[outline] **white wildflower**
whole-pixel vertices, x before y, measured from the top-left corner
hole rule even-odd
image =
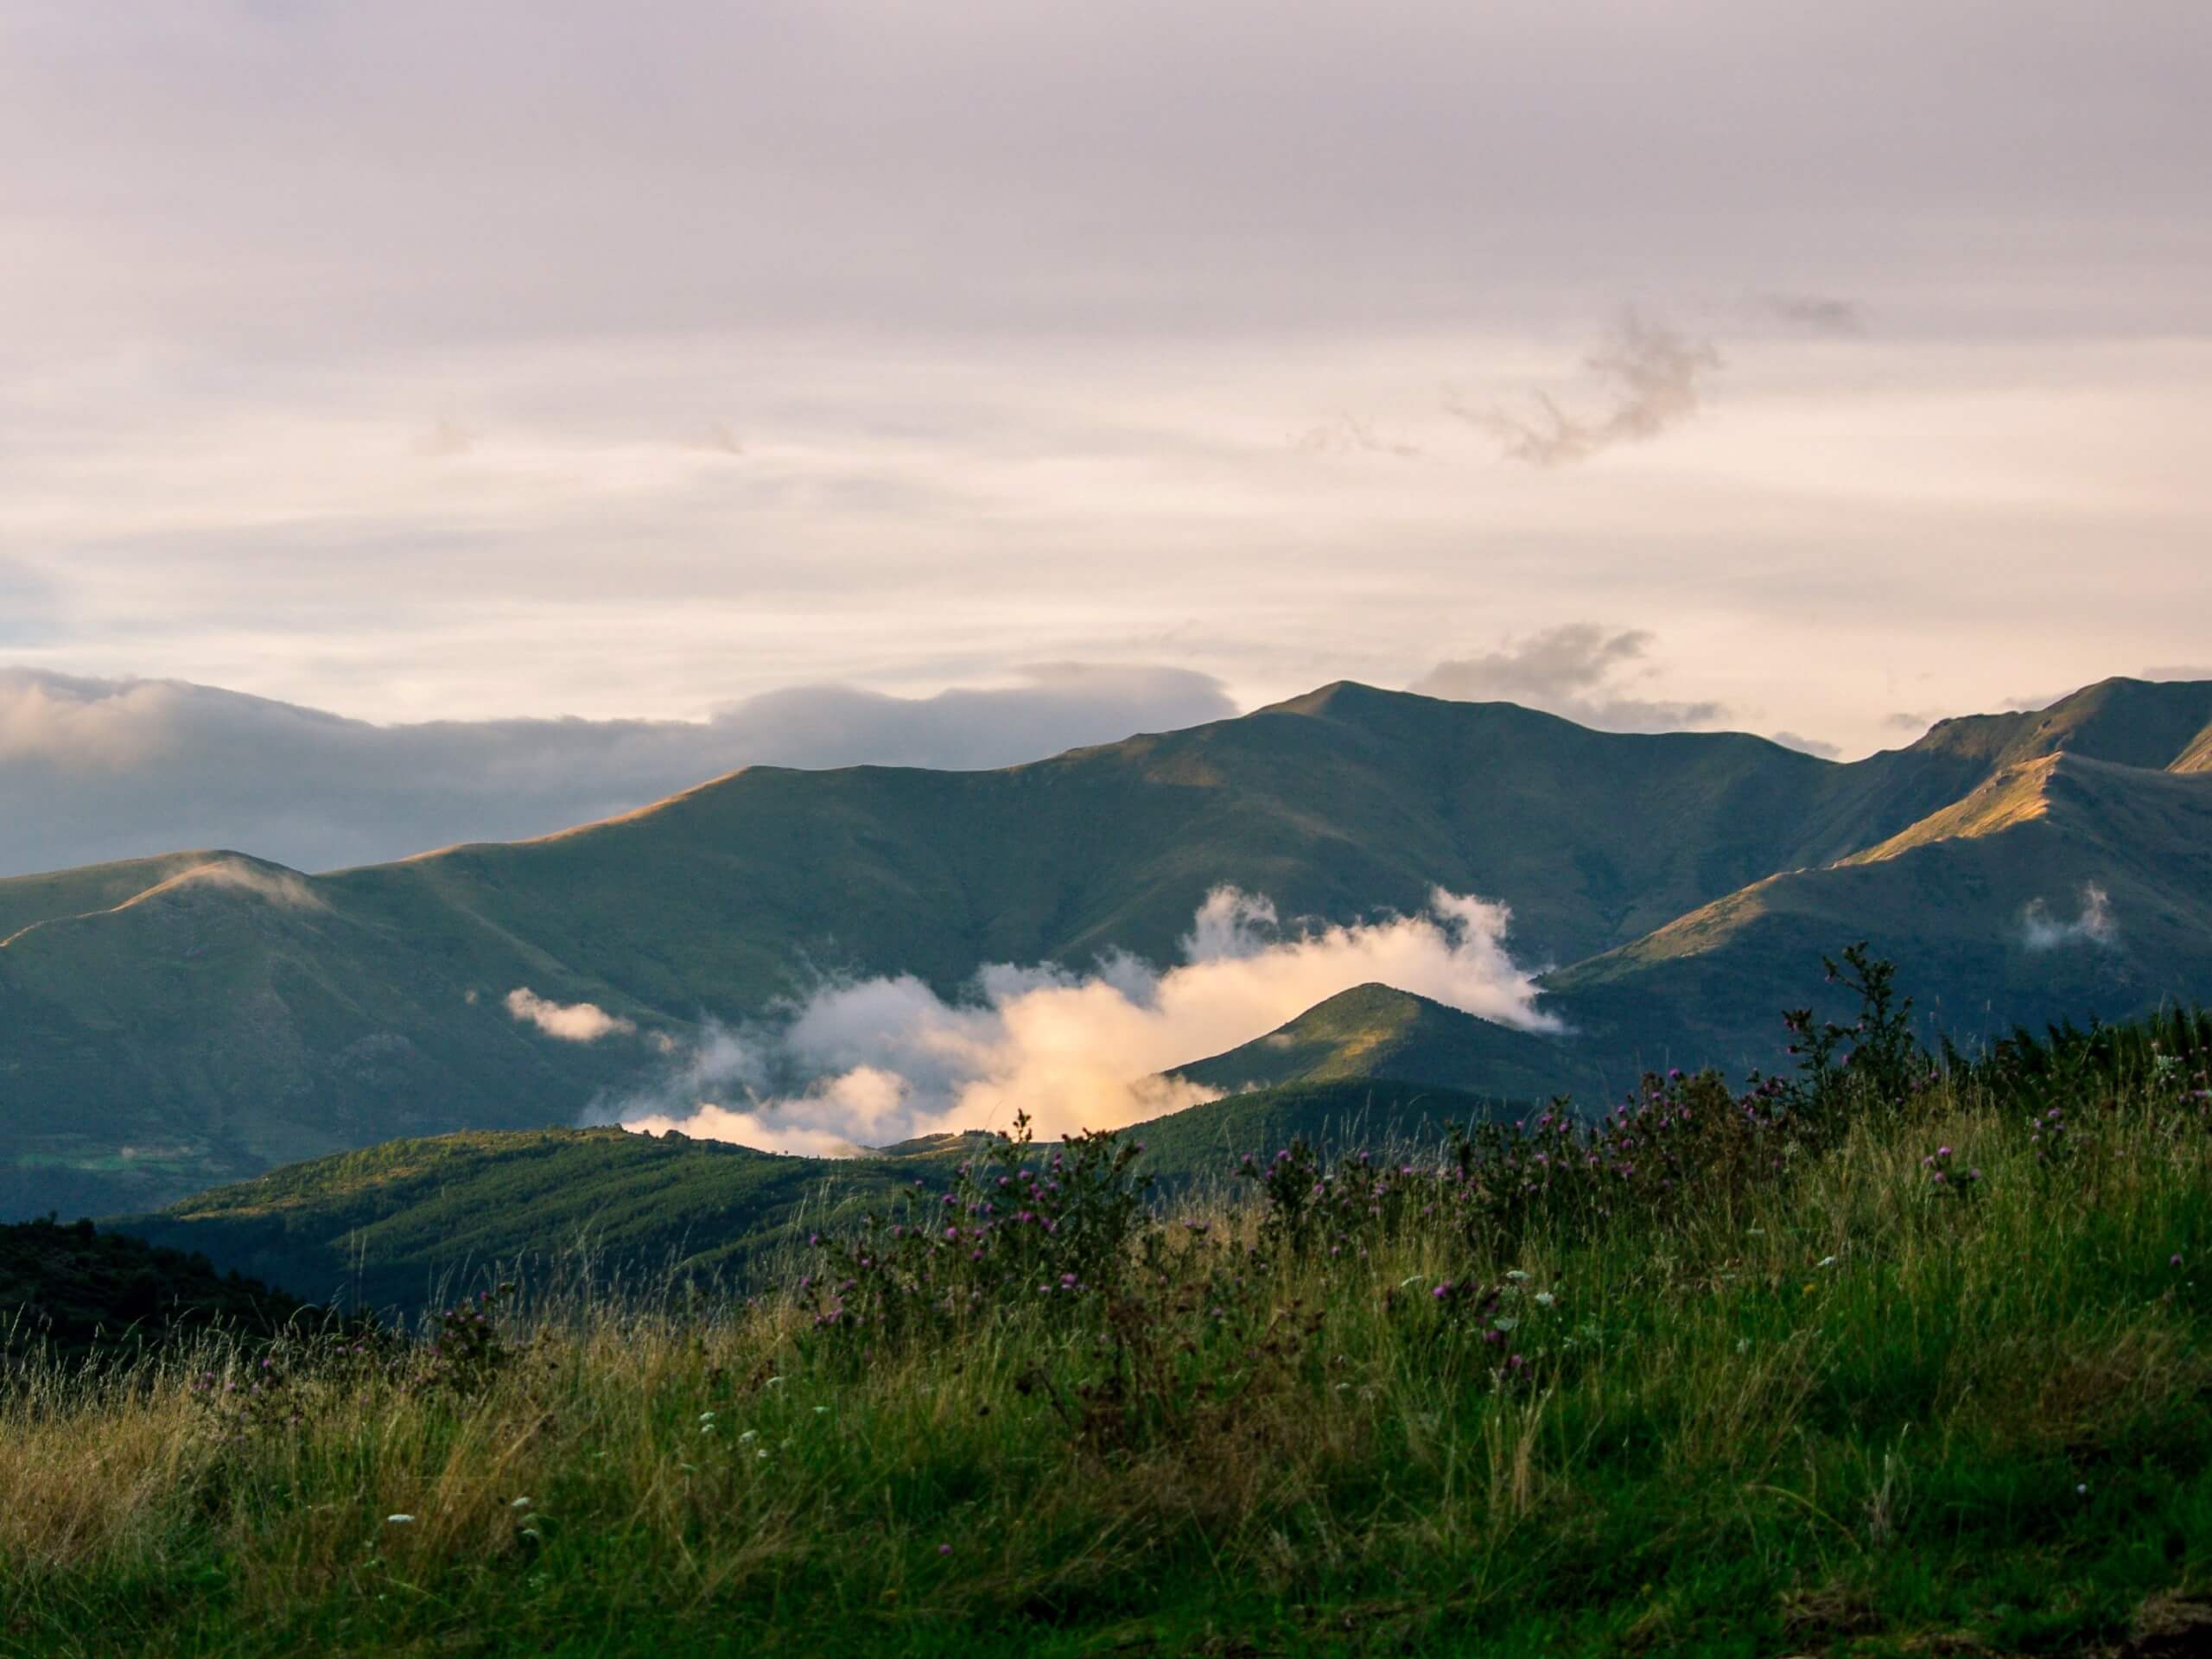
[[[386,1523],[391,1525],[404,1525],[415,1523],[416,1516],[410,1514],[397,1513],[390,1515],[386,1517]]]

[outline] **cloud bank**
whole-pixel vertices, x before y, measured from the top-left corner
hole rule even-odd
[[[772,1026],[741,1033],[716,1032],[656,1084],[597,1108],[593,1116],[644,1133],[678,1132],[784,1151],[838,1154],[926,1134],[1007,1125],[1026,1108],[1043,1136],[1126,1125],[1214,1098],[1216,1093],[1162,1073],[1259,1038],[1338,992],[1377,981],[1520,1029],[1557,1032],[1560,1023],[1537,1006],[1537,987],[1505,949],[1510,912],[1503,905],[1436,889],[1423,913],[1319,928],[1284,926],[1268,901],[1224,887],[1209,896],[1183,942],[1183,961],[1163,969],[1122,955],[1081,976],[1052,967],[1001,964],[981,971],[970,998],[949,1003],[911,976],[829,984]]]
[[[524,838],[625,811],[745,765],[903,765],[962,769],[1005,766],[1139,732],[1189,726],[1236,712],[1217,681],[1175,668],[1057,664],[1027,667],[1011,686],[905,698],[842,685],[802,685],[721,707],[702,721],[524,719],[382,726],[181,681],[86,679],[24,669],[0,670],[0,800],[37,803],[37,810],[0,814],[0,876],[198,847],[237,848],[296,868],[320,870],[395,858],[460,841]]]
[[[1644,664],[1654,636],[1643,630],[1611,631],[1593,622],[1575,622],[1553,627],[1479,655],[1441,662],[1408,689],[1422,695],[1461,701],[1509,701],[1550,712],[1599,729],[1624,732],[1662,732],[1711,724],[1726,716],[1726,706],[1713,701],[1674,701],[1635,696],[1637,685],[1655,671]]]
[[[2082,888],[2079,916],[2070,921],[2060,921],[2052,915],[2045,900],[2037,898],[2027,906],[2022,919],[2024,943],[2030,950],[2038,952],[2082,945],[2110,948],[2118,943],[2119,927],[2112,913],[2108,894],[2094,882]]]

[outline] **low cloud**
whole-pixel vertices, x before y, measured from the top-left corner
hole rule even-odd
[[[1640,684],[1656,671],[1645,664],[1654,636],[1643,630],[1611,631],[1595,623],[1580,622],[1555,626],[1477,656],[1442,662],[1408,688],[1419,694],[1459,701],[1509,701],[1557,715],[1595,728],[1624,732],[1659,732],[1711,725],[1727,715],[1726,706],[1713,701],[1673,701],[1635,695]]]
[[[2039,898],[2029,903],[2023,914],[2022,925],[2024,944],[2032,952],[2084,945],[2109,948],[2117,944],[2120,932],[2106,891],[2094,883],[2082,889],[2080,914],[2072,921],[2061,921],[2053,916],[2046,901]]]
[[[1051,664],[1026,668],[1014,685],[908,698],[839,685],[794,687],[729,704],[700,722],[523,719],[385,727],[185,682],[85,679],[29,670],[0,670],[0,798],[38,806],[0,816],[0,876],[194,848],[236,848],[293,868],[319,870],[396,858],[455,842],[522,838],[618,814],[748,764],[829,766],[867,763],[959,768],[1001,766],[1135,733],[1188,726],[1235,714],[1235,706],[1211,677],[1178,668]]]
[[[1610,406],[1595,414],[1571,414],[1556,395],[1541,390],[1533,395],[1534,415],[1516,415],[1499,407],[1477,408],[1447,392],[1446,410],[1497,441],[1503,456],[1544,468],[1582,462],[1620,444],[1649,441],[1694,416],[1702,405],[1703,378],[1722,364],[1713,345],[1686,336],[1625,309],[1611,336],[1586,362],[1599,382]]]
[[[1535,980],[1506,951],[1506,906],[1436,889],[1423,913],[1319,928],[1285,926],[1266,899],[1224,887],[1209,895],[1183,942],[1183,961],[1163,969],[1122,955],[1081,976],[1055,967],[995,965],[976,975],[970,997],[949,1002],[912,976],[829,984],[775,1022],[741,1033],[716,1031],[665,1078],[626,1098],[601,1103],[593,1116],[645,1133],[678,1132],[779,1150],[839,1153],[936,1132],[1006,1126],[1026,1108],[1043,1136],[1125,1125],[1213,1099],[1217,1093],[1166,1073],[1261,1037],[1338,992],[1377,981],[1523,1030],[1560,1031],[1560,1021],[1539,1007]]]
[[[634,1034],[638,1027],[628,1019],[612,1015],[596,1005],[588,1002],[564,1005],[543,998],[526,987],[518,987],[509,993],[504,1002],[510,1014],[518,1021],[531,1025],[548,1036],[567,1042],[589,1044],[610,1036]]]

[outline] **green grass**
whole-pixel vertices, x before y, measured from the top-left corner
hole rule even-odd
[[[468,1133],[397,1141],[282,1168],[252,1180],[207,1191],[158,1213],[118,1217],[104,1225],[160,1246],[197,1252],[318,1304],[334,1300],[351,1308],[415,1310],[507,1277],[562,1287],[582,1272],[632,1284],[683,1276],[740,1292],[757,1290],[799,1237],[848,1223],[918,1176],[938,1179],[963,1153],[923,1143],[893,1156],[838,1160],[778,1155],[721,1142],[605,1128]],[[1446,1122],[1526,1110],[1457,1091],[1384,1080],[1294,1084],[1237,1095],[1156,1119],[1131,1132],[1147,1147],[1142,1167],[1178,1194],[1206,1185],[1248,1150],[1270,1151],[1296,1137],[1331,1150],[1389,1141],[1438,1141]]]
[[[182,1356],[124,1379],[20,1374],[0,1425],[0,1645],[38,1654],[564,1653],[1007,1654],[2077,1654],[2121,1644],[2212,1593],[2212,1137],[2190,1080],[2164,1076],[2112,1092],[2101,1078],[2065,1096],[2072,1149],[2047,1163],[2025,1121],[2056,1100],[1965,1079],[1789,1151],[1780,1171],[1718,1159],[1687,1185],[1610,1207],[1484,1211],[1488,1222],[1345,1217],[1295,1249],[1258,1200],[1216,1203],[1209,1230],[1147,1228],[1095,1293],[995,1296],[900,1338],[884,1326],[814,1324],[823,1287],[743,1303],[580,1301],[506,1328],[480,1385],[280,1349],[275,1402],[250,1421],[193,1391],[195,1372],[254,1376],[252,1354]],[[1984,1173],[1963,1195],[1929,1178],[1936,1147]],[[1443,1279],[1491,1287],[1493,1306],[1433,1298]]]

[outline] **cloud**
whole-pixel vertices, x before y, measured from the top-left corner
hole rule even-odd
[[[2075,920],[2063,922],[2053,918],[2045,899],[2033,899],[2023,912],[2022,925],[2024,944],[2032,952],[2085,944],[2108,948],[2117,944],[2120,932],[2106,891],[2094,883],[2082,889],[2080,913]]]
[[[1882,725],[1890,729],[1923,734],[1944,716],[1939,713],[1926,711],[1896,711],[1883,717]]]
[[[630,1020],[612,1015],[589,1001],[565,1006],[540,997],[527,987],[519,987],[508,993],[504,1003],[514,1020],[534,1026],[544,1034],[563,1041],[588,1045],[612,1035],[633,1035],[638,1028]]]
[[[592,1116],[641,1131],[734,1140],[774,1150],[834,1150],[887,1144],[926,1133],[1007,1126],[1017,1109],[1028,1109],[1042,1135],[1122,1126],[1215,1098],[1215,1092],[1167,1074],[1174,1068],[1256,1039],[1340,991],[1378,981],[1520,1029],[1559,1032],[1560,1022],[1539,1007],[1535,981],[1506,951],[1507,907],[1437,889],[1422,913],[1315,929],[1283,926],[1268,901],[1225,887],[1209,895],[1183,942],[1183,961],[1163,970],[1122,955],[1087,973],[1002,964],[982,969],[968,1000],[946,1001],[914,976],[828,984],[773,1024],[739,1036],[719,1031],[667,1077],[596,1109]]]
[[[38,810],[0,814],[0,875],[198,847],[237,847],[293,868],[322,869],[394,858],[457,841],[522,838],[625,811],[747,764],[836,766],[867,763],[966,768],[1003,766],[1137,732],[1189,726],[1236,712],[1217,681],[1188,670],[1058,664],[1025,668],[1014,685],[906,698],[837,684],[796,687],[731,703],[701,721],[518,720],[382,726],[183,682],[83,679],[29,670],[0,670],[0,800],[38,802]]]
[[[1546,467],[1581,462],[1621,443],[1649,441],[1695,415],[1702,404],[1701,378],[1722,363],[1716,347],[1645,319],[1632,308],[1624,310],[1612,334],[1586,362],[1603,385],[1611,408],[1595,416],[1570,415],[1553,393],[1535,391],[1533,419],[1496,408],[1478,409],[1446,392],[1446,410],[1497,440],[1505,457]]]
[[[1653,671],[1640,667],[1652,642],[1652,634],[1643,630],[1610,631],[1594,622],[1561,624],[1478,656],[1441,662],[1408,689],[1424,695],[1460,701],[1510,701],[1559,715],[1594,728],[1627,732],[1659,732],[1712,724],[1728,714],[1726,706],[1716,702],[1651,699],[1629,695],[1636,684]]]
[[[1402,459],[1415,459],[1425,454],[1421,448],[1407,440],[1385,437],[1379,434],[1374,423],[1343,411],[1332,420],[1308,429],[1293,440],[1293,448],[1300,454],[1315,455],[1364,453],[1386,454]]]
[[[1865,334],[1866,324],[1863,308],[1848,299],[1808,294],[1770,293],[1759,297],[1757,308],[1768,316],[1809,334],[1840,337],[1854,337]]]
[[[1834,760],[1840,757],[1842,751],[1837,744],[1784,730],[1769,734],[1770,740],[1781,746],[1823,759]]]
[[[2164,665],[2146,667],[2140,671],[2139,677],[2152,682],[2212,682],[2212,665],[2197,664],[2194,665]]]

